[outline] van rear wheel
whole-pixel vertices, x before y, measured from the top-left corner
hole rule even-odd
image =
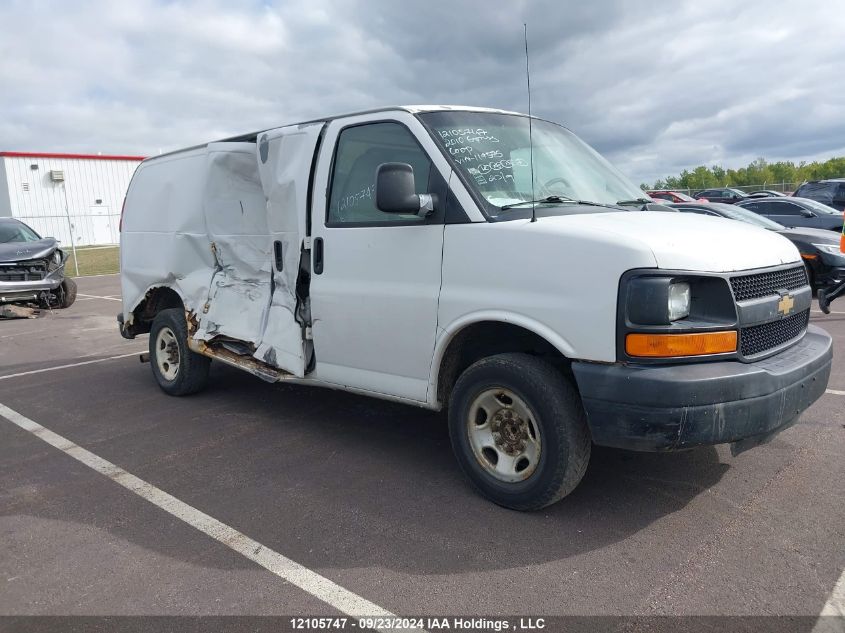
[[[162,390],[170,395],[181,396],[195,393],[206,387],[211,359],[191,351],[187,346],[188,334],[184,311],[178,307],[160,311],[154,318],[150,332],[149,342],[150,362],[153,374]]]
[[[450,399],[449,423],[452,446],[462,470],[481,493],[495,503],[516,510],[536,510],[556,502],[574,490],[584,475],[590,457],[591,442],[585,414],[576,389],[559,370],[544,360],[527,354],[509,353],[482,359],[465,370],[456,383]]]

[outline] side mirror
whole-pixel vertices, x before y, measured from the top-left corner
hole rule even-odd
[[[416,194],[414,174],[412,166],[405,163],[384,163],[378,166],[376,174],[376,207],[381,211],[387,213],[412,214],[425,217],[434,211],[434,195],[426,194]]]
[[[815,213],[809,210],[805,209],[802,208],[800,212],[803,217],[808,218],[816,217]]]

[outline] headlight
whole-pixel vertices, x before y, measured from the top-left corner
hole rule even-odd
[[[685,281],[676,281],[668,276],[644,276],[630,280],[628,284],[626,307],[628,320],[633,324],[646,325],[666,325],[689,316],[691,307],[691,293],[690,284]]]
[[[53,254],[52,259],[53,257],[53,262],[58,265],[62,263],[62,253],[58,248]]]
[[[813,244],[811,245],[823,252],[835,255],[845,255],[841,252],[839,244]]]
[[[690,290],[690,284],[683,282],[671,282],[668,287],[668,317],[670,321],[675,321],[689,316],[691,295]]]
[[[644,270],[627,271],[620,281],[620,303],[618,307],[618,351],[620,360],[640,359],[655,360],[699,356],[711,356],[736,352],[738,336],[738,320],[737,307],[727,276],[698,274],[688,271]]]

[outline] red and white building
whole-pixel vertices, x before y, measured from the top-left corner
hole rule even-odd
[[[145,157],[135,156],[70,154],[0,151],[0,217],[14,217],[26,223],[43,236],[56,237],[66,246],[118,244],[119,240],[119,221],[122,204],[130,180],[138,164]]]

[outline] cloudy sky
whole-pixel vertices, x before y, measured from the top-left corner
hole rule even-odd
[[[398,103],[457,103],[526,110],[522,23],[529,23],[533,113],[565,124],[606,155],[637,183],[656,179],[702,163],[738,167],[761,155],[769,159],[822,159],[845,154],[845,11],[840,0],[731,0],[648,2],[606,0],[466,1],[343,0],[231,1],[0,0],[0,150],[56,151],[151,154],[226,136],[334,113]]]

